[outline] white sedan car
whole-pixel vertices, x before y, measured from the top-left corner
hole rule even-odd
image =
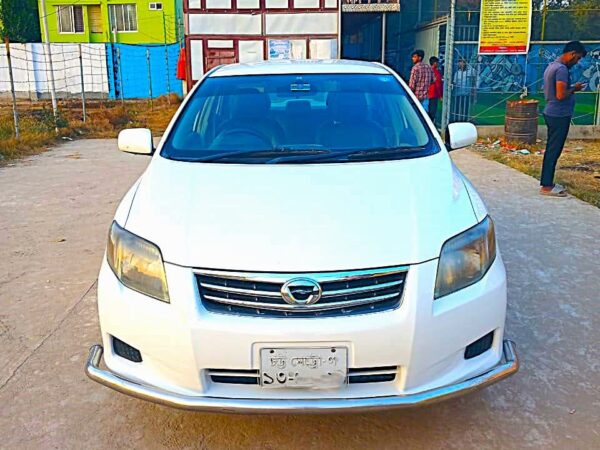
[[[504,339],[507,275],[495,242],[494,224],[477,192],[451,161],[448,151],[475,143],[477,133],[473,124],[451,124],[443,141],[418,102],[397,74],[381,64],[345,61],[287,61],[223,66],[210,71],[192,90],[174,118],[155,151],[150,130],[126,130],[119,135],[119,148],[125,152],[154,155],[147,169],[122,200],[110,228],[107,250],[98,279],[98,303],[103,345],[92,346],[85,369],[90,379],[132,396],[180,408],[226,412],[331,412],[380,409],[426,404],[466,393],[507,377],[519,369],[512,342]]]

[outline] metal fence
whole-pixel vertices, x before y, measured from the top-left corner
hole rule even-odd
[[[109,68],[109,97],[115,99],[150,99],[165,95],[176,94],[181,97],[183,94],[181,81],[176,78],[177,66],[180,49],[180,44],[162,45],[141,45],[107,44],[107,64]]]
[[[13,92],[18,99],[26,99],[31,101],[51,98],[53,92],[59,99],[69,99],[86,94],[90,97],[103,98],[108,97],[108,70],[106,62],[106,52],[104,44],[67,44],[46,46],[40,43],[28,44],[5,44],[0,47],[0,96],[4,98],[11,97]]]
[[[0,104],[12,105],[15,135],[19,135],[19,111],[31,110],[33,104],[40,105],[51,99],[55,116],[57,116],[57,102],[62,100],[62,107],[80,109],[85,122],[87,104],[93,102],[96,107],[99,103],[117,100],[124,101],[131,99],[152,99],[173,94],[181,97],[183,93],[182,82],[176,79],[177,64],[180,48],[180,44],[162,45],[87,44],[13,44],[6,41],[0,48]]]
[[[543,84],[543,75],[547,66],[561,54],[564,44],[573,39],[581,39],[588,51],[588,55],[570,70],[573,83],[578,81],[588,84],[584,91],[576,94],[576,107],[572,123],[576,125],[600,125],[600,29],[596,25],[560,30],[560,23],[568,24],[575,16],[585,14],[588,18],[577,23],[584,25],[599,13],[600,8],[574,9],[569,1],[559,9],[534,10],[532,36],[533,40],[526,55],[478,55],[479,19],[479,9],[457,11],[453,33],[453,50],[450,97],[449,101],[450,121],[468,120],[479,125],[500,125],[504,123],[506,101],[522,98],[540,100],[540,113],[544,105]],[[442,57],[446,47],[444,42],[440,42]],[[547,35],[563,39],[548,40]],[[464,0],[459,0],[457,6],[464,5]],[[553,3],[541,0],[541,5]]]
[[[539,100],[543,106],[543,75],[547,66],[561,54],[564,43],[549,43],[533,42],[527,55],[478,55],[477,50],[477,42],[463,42],[455,43],[452,76],[452,94],[450,110],[450,121],[468,120],[480,125],[499,125],[504,123],[504,109],[506,101],[522,98]],[[579,81],[587,84],[585,90],[575,95],[577,99],[573,125],[593,125],[599,123],[600,81],[600,42],[584,42],[588,50],[588,55],[570,71],[573,82]]]

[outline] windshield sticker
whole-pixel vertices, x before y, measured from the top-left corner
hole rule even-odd
[[[291,92],[295,92],[300,91],[307,92],[311,90],[311,85],[308,83],[292,83],[290,86],[290,90]]]

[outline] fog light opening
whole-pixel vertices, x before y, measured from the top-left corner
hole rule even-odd
[[[137,363],[142,362],[141,354],[139,350],[113,336],[112,339],[113,349],[114,353],[121,357],[133,362]]]
[[[464,355],[464,359],[471,359],[476,357],[482,354],[491,348],[493,341],[494,333],[493,331],[479,339],[475,341],[466,347]]]

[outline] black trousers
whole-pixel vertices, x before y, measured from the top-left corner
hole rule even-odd
[[[555,117],[544,115],[548,130],[548,138],[546,148],[544,155],[540,184],[544,187],[549,187],[554,185],[554,180],[556,165],[561,154],[570,128],[571,116],[561,117]]]
[[[435,122],[436,117],[438,108],[438,99],[436,98],[430,98],[429,101],[428,114],[431,119],[431,120]]]

